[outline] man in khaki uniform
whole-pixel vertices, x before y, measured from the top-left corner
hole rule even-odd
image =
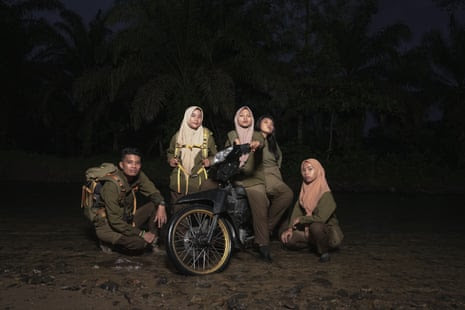
[[[94,223],[97,236],[101,242],[101,247],[104,252],[111,252],[107,245],[117,245],[129,250],[142,250],[148,245],[152,245],[153,249],[156,249],[156,243],[162,226],[167,220],[165,203],[160,191],[156,188],[154,184],[141,170],[141,162],[142,158],[139,150],[135,148],[124,148],[122,152],[118,170],[110,181],[105,182],[101,191],[101,207],[97,213],[96,219]],[[136,202],[135,193],[137,190],[151,201],[136,209]],[[147,231],[141,228],[146,227]]]

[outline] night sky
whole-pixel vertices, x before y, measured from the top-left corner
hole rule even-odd
[[[445,35],[448,22],[448,14],[439,8],[430,0],[379,0],[379,7],[378,12],[373,21],[373,30],[375,31],[383,27],[396,22],[401,22],[405,23],[410,27],[412,34],[412,44],[417,44],[424,33],[433,29],[441,30]],[[80,14],[87,21],[91,20],[99,9],[108,9],[115,0],[84,1],[80,0],[62,0],[66,7]],[[462,10],[458,16],[465,18],[465,11]]]

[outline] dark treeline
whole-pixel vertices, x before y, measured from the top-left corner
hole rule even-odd
[[[265,112],[275,116],[278,129],[278,139],[285,149],[314,154],[328,159],[346,154],[369,154],[375,156],[417,154],[424,160],[433,160],[453,167],[463,167],[465,160],[465,122],[461,119],[465,114],[465,26],[454,17],[454,9],[460,9],[463,1],[435,1],[450,12],[449,33],[447,37],[437,31],[425,34],[420,44],[409,48],[410,30],[405,24],[394,24],[374,32],[369,28],[377,9],[377,1],[245,0],[118,0],[107,12],[98,12],[88,25],[79,15],[66,9],[59,0],[8,1],[0,0],[0,29],[2,41],[0,60],[1,87],[0,142],[3,150],[21,150],[69,157],[114,152],[126,144],[138,145],[150,156],[163,156],[170,138],[177,130],[187,105],[200,105],[205,111],[205,125],[214,131],[218,144],[222,145],[227,131],[233,128],[233,114],[239,106],[249,105],[257,117]],[[39,16],[52,13],[58,16],[56,23]]]

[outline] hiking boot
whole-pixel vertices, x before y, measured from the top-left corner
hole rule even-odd
[[[106,254],[111,254],[113,253],[113,249],[111,244],[101,241],[99,242],[99,246],[102,252]]]
[[[153,255],[164,255],[165,253],[165,251],[158,245],[153,246],[152,244],[152,249],[151,251]]]
[[[260,259],[268,263],[272,263],[272,259],[270,253],[269,246],[260,246],[259,249],[259,255]]]
[[[155,238],[151,245],[152,249],[151,250],[152,254],[157,255],[162,255],[166,252],[160,247],[159,240],[159,239],[160,238],[156,237]]]

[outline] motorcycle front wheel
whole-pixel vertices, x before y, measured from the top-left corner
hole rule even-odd
[[[232,247],[231,233],[224,218],[218,217],[217,224],[212,228],[214,215],[210,206],[197,204],[187,207],[176,213],[170,221],[167,238],[167,251],[169,259],[173,262],[178,271],[184,274],[193,275],[204,275],[222,271],[228,266],[231,257]],[[208,240],[208,232],[213,229],[212,237],[210,243]]]

